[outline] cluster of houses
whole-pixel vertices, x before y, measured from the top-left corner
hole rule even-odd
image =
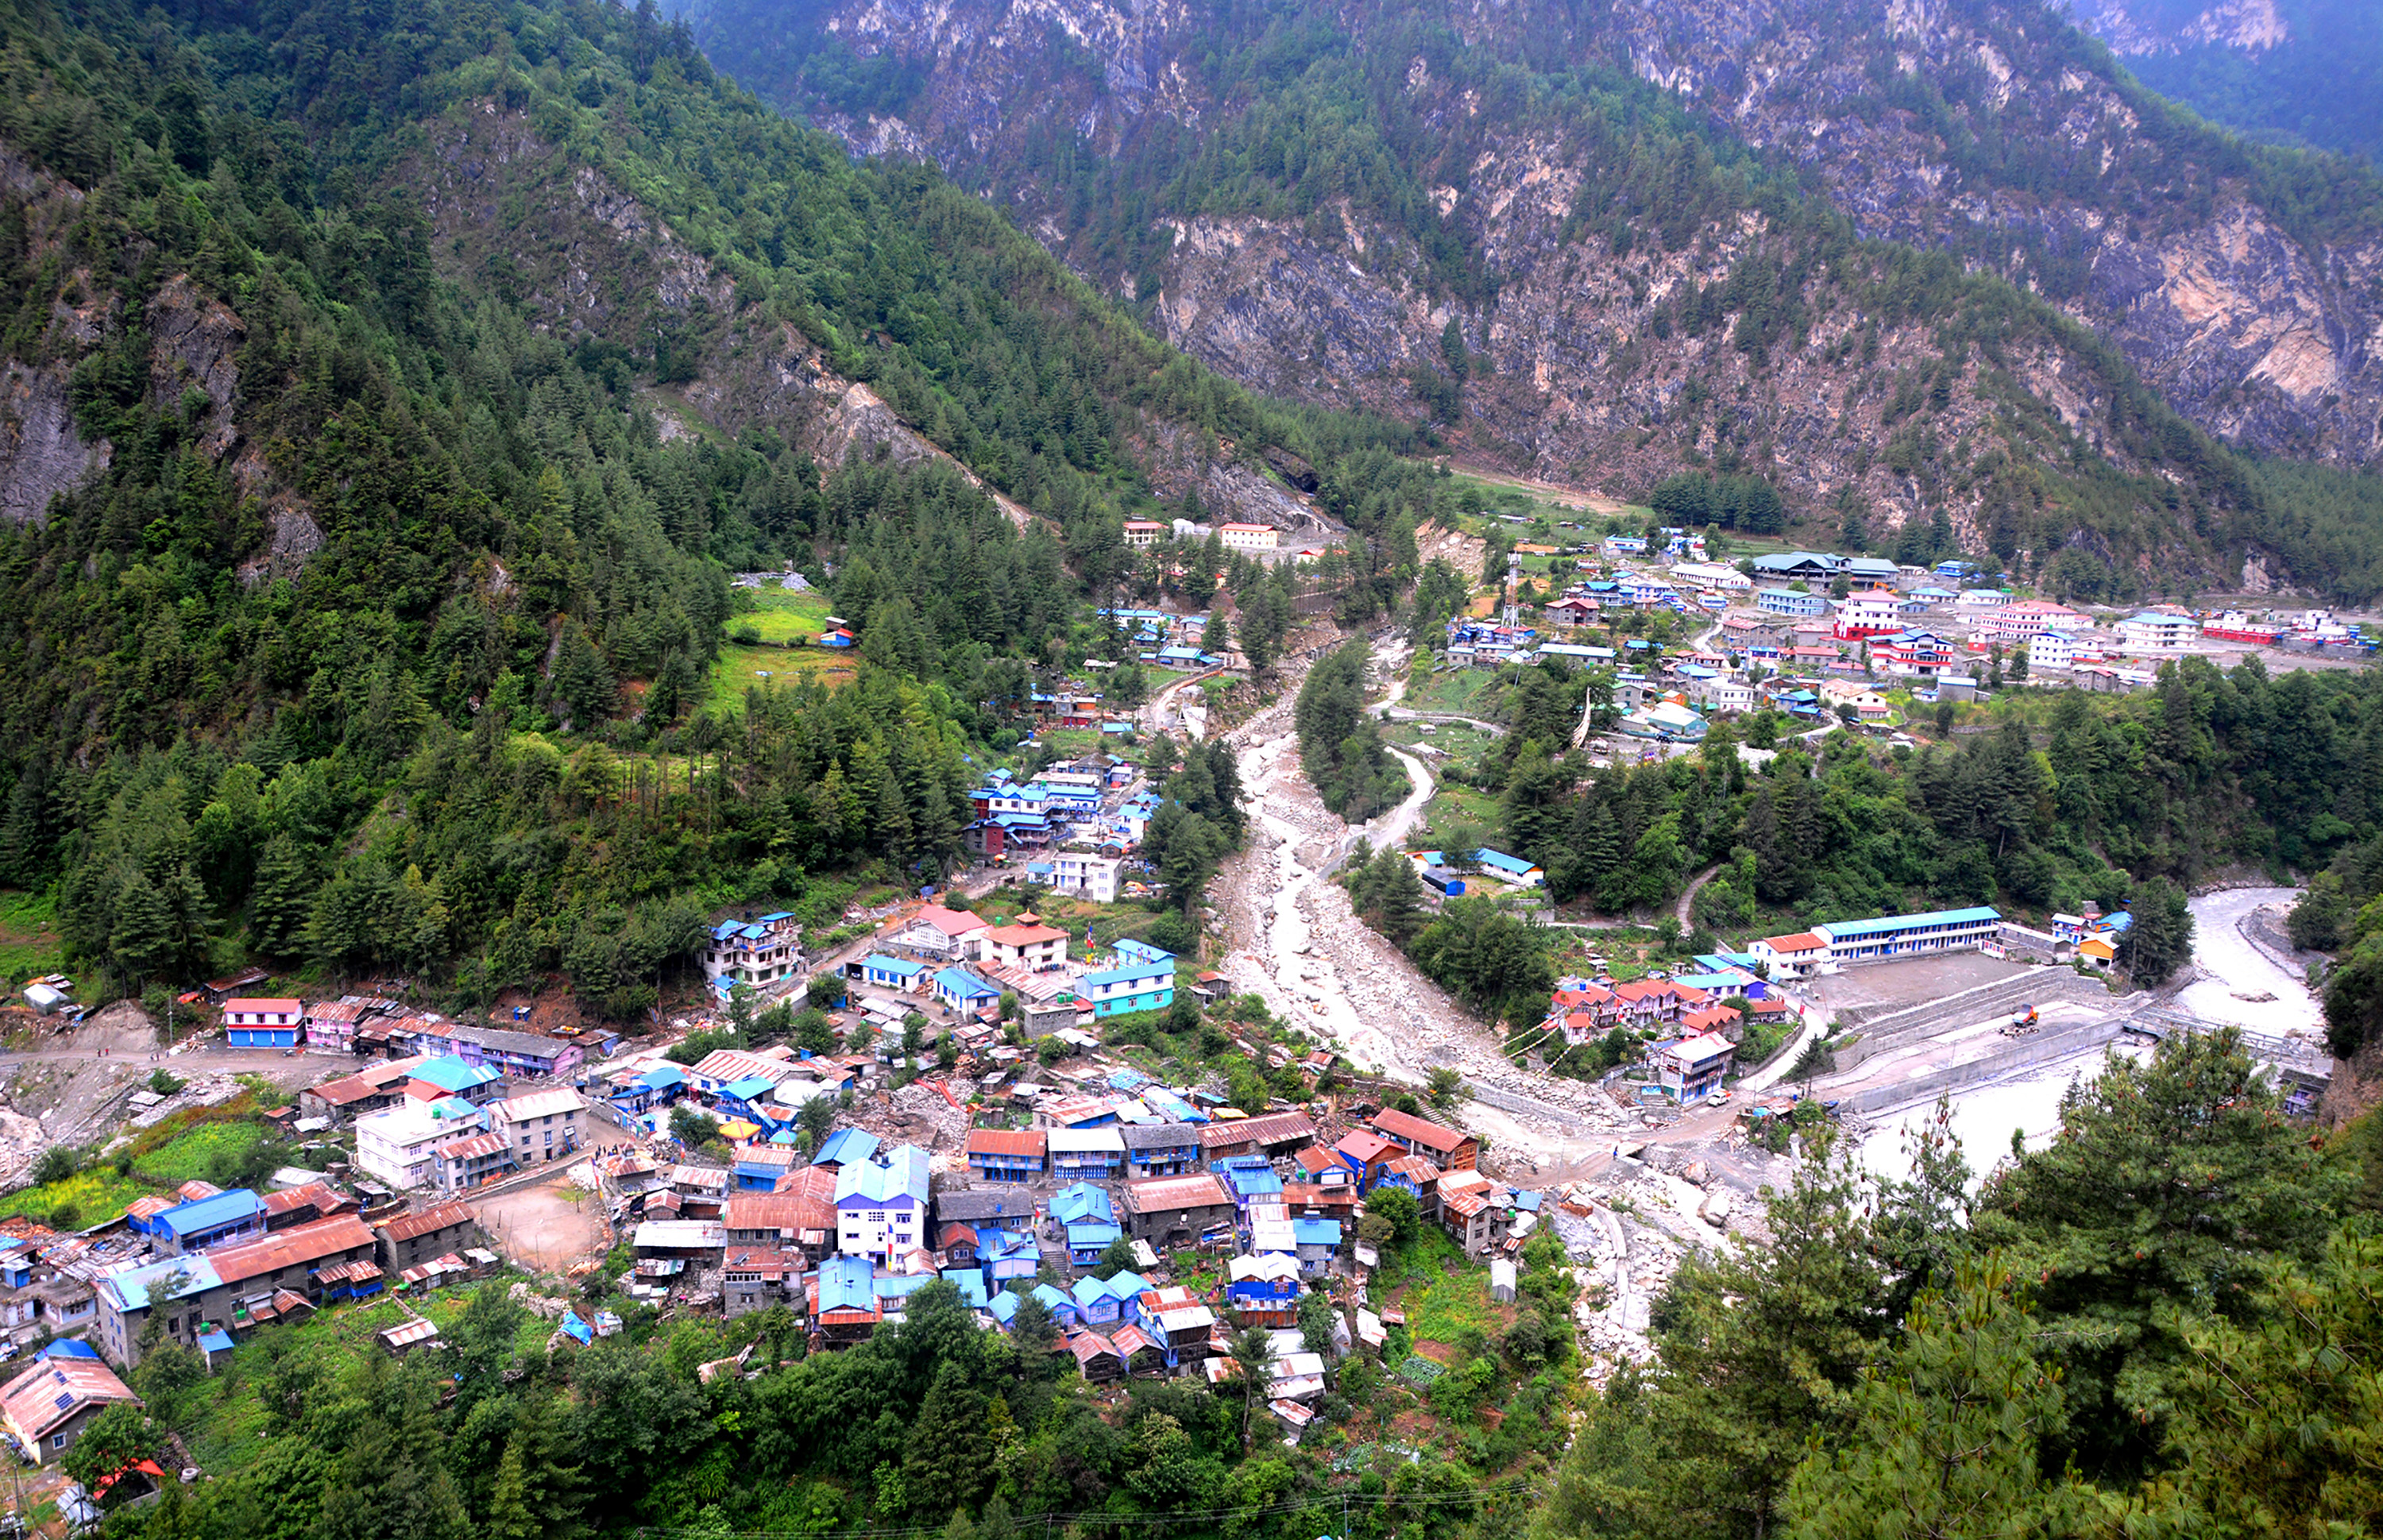
[[[627,1293],[736,1315],[781,1306],[796,1313],[818,1347],[846,1347],[903,1318],[908,1297],[936,1280],[952,1285],[985,1330],[1012,1331],[1030,1300],[1042,1309],[1089,1380],[1137,1373],[1235,1373],[1206,1367],[1227,1353],[1226,1306],[1245,1324],[1290,1328],[1305,1290],[1346,1262],[1372,1263],[1354,1233],[1369,1193],[1399,1187],[1473,1257],[1511,1255],[1536,1224],[1542,1195],[1511,1189],[1477,1170],[1478,1141],[1463,1132],[1390,1108],[1327,1144],[1306,1112],[1127,1125],[1114,1102],[1045,1107],[1033,1127],[974,1127],[962,1151],[969,1186],[939,1185],[935,1158],[914,1145],[885,1146],[863,1128],[838,1128],[808,1164],[792,1156],[721,1170],[624,1153],[596,1162],[634,1223]],[[1223,1281],[1206,1296],[1152,1281],[1166,1255],[1191,1249],[1223,1256]],[[1298,1386],[1288,1399],[1313,1404]]]
[[[1163,610],[1118,608],[1095,611],[1127,638],[1140,662],[1179,672],[1194,672],[1229,666],[1225,655],[1204,651],[1201,646],[1208,628],[1207,615],[1177,615]]]
[[[251,996],[235,992],[245,983],[262,982],[265,975],[258,969],[237,979],[219,980],[182,997],[184,1005],[215,1002],[228,1047],[242,1049],[298,1050],[365,1055],[441,1054],[488,1066],[516,1078],[569,1077],[591,1053],[609,1054],[619,1041],[616,1033],[592,1029],[557,1036],[448,1019],[435,1013],[410,1013],[397,1000],[357,994],[311,1004],[294,997]],[[714,966],[710,957],[725,955],[716,937],[707,952],[707,971]]]
[[[1731,1069],[1748,1018],[1785,1021],[1797,1016],[1797,1006],[1768,975],[1761,956],[1753,954],[1717,953],[1697,956],[1692,971],[1624,982],[1609,978],[1569,977],[1560,979],[1551,996],[1542,1040],[1578,1048],[1620,1029],[1648,1041],[1645,1056],[1656,1092],[1683,1106],[1696,1104],[1719,1089]]]
[[[885,949],[855,965],[862,982],[903,995],[924,998],[965,1018],[992,1019],[1005,993],[1016,996],[1018,1018],[1030,1037],[1089,1026],[1101,1017],[1169,1008],[1175,996],[1177,958],[1164,949],[1129,938],[1119,938],[1102,955],[1070,958],[1068,933],[1026,912],[1010,924],[997,926],[972,913],[930,905],[885,941]],[[899,999],[864,1003],[864,1007],[898,1017],[907,1007]]]
[[[1097,757],[1090,761],[1051,766],[1031,781],[1019,781],[1005,770],[995,769],[969,795],[971,819],[964,841],[973,855],[1006,860],[1015,855],[1029,863],[1029,872],[1046,886],[1096,902],[1115,902],[1123,857],[1136,847],[1160,803],[1156,793],[1148,790],[1112,801],[1113,795],[1131,784],[1136,772],[1130,763]]]
[[[66,1452],[106,1406],[142,1403],[117,1374],[137,1365],[155,1328],[214,1368],[257,1325],[303,1318],[329,1302],[389,1291],[417,1294],[495,1271],[500,1259],[478,1245],[475,1221],[463,1204],[447,1200],[418,1210],[369,1189],[364,1199],[314,1172],[279,1172],[272,1190],[223,1189],[203,1180],[142,1198],[112,1219],[75,1233],[60,1233],[17,1219],[0,1238],[0,1358],[14,1358],[40,1345],[0,1386],[0,1431],[21,1458],[46,1464]]]

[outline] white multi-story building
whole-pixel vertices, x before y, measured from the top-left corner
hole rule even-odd
[[[2083,615],[2065,606],[2048,600],[2027,600],[2003,607],[1982,617],[1977,624],[1977,634],[1983,639],[2016,644],[2044,631],[2081,628],[2087,622]]]
[[[587,1102],[577,1091],[562,1088],[533,1091],[493,1103],[488,1109],[492,1131],[505,1135],[516,1163],[527,1165],[563,1157],[577,1150],[584,1140]]]
[[[2155,652],[2185,650],[2199,636],[2199,626],[2190,617],[2146,610],[2120,622],[2118,627],[2124,650]]]
[[[1116,902],[1121,859],[1063,850],[1053,856],[1052,889],[1097,903],[1107,904]]]
[[[479,1109],[452,1098],[434,1103],[408,1100],[392,1108],[360,1117],[355,1124],[357,1167],[400,1189],[427,1188],[438,1184],[438,1144],[483,1130],[487,1124]]]
[[[1218,526],[1217,532],[1224,546],[1229,549],[1251,550],[1272,550],[1278,548],[1280,532],[1271,526],[1244,524],[1227,524]]]
[[[741,982],[758,990],[801,973],[803,965],[799,949],[802,929],[791,914],[777,911],[750,921],[728,921],[714,927],[704,946],[704,964],[707,976],[718,990]]]
[[[2072,669],[2076,660],[2076,642],[2069,634],[2056,631],[2043,631],[2028,639],[2028,660],[2031,671]]]

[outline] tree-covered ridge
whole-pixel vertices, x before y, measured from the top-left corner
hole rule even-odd
[[[73,954],[118,986],[205,974],[248,955],[426,973],[472,1001],[560,967],[605,1011],[636,1010],[692,936],[691,907],[871,862],[929,880],[957,856],[969,759],[1021,721],[1037,678],[1109,650],[1084,601],[1135,581],[1117,531],[1128,511],[1167,512],[1146,467],[1154,450],[1200,472],[1274,447],[1315,476],[1332,512],[1401,538],[1438,506],[1432,476],[1390,456],[1401,430],[1262,402],[1163,348],[994,213],[919,167],[865,166],[715,78],[681,30],[616,6],[360,7],[295,4],[143,13],[18,3],[0,10],[0,143],[13,158],[0,206],[0,339],[19,379],[56,391],[93,463],[43,517],[0,529],[0,671],[7,681],[0,882],[59,890]],[[706,699],[737,569],[803,569],[859,634],[858,684]],[[1266,648],[1290,618],[1289,590],[1236,563],[1235,584]],[[1334,561],[1359,614],[1386,604],[1401,572]],[[1209,821],[1183,844],[1195,872],[1239,837]]]

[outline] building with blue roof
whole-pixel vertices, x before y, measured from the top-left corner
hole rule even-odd
[[[768,1100],[778,1082],[773,1077],[752,1076],[739,1078],[723,1085],[717,1094],[715,1105],[718,1112],[732,1117],[758,1118],[757,1107]]]
[[[1035,1285],[1030,1296],[1041,1302],[1056,1321],[1064,1328],[1079,1325],[1080,1320],[1072,1296],[1047,1283]]]
[[[1012,1280],[1031,1280],[1040,1271],[1040,1249],[1032,1237],[1022,1232],[979,1227],[979,1265],[995,1287]]]
[[[839,1254],[824,1259],[819,1270],[817,1282],[819,1312],[856,1310],[875,1312],[877,1309],[871,1267],[864,1257]]]
[[[1054,1196],[1050,1207],[1053,1217],[1062,1224],[1088,1221],[1115,1222],[1115,1210],[1111,1197],[1105,1189],[1088,1182],[1080,1182],[1059,1189]]]
[[[1173,1003],[1176,962],[1171,955],[1161,953],[1158,960],[1127,959],[1116,967],[1087,973],[1078,980],[1081,997],[1092,1001],[1095,1017],[1165,1009]]]
[[[874,1134],[857,1127],[847,1127],[832,1132],[821,1145],[813,1161],[814,1165],[832,1166],[868,1162],[873,1158],[880,1142]]]
[[[835,1201],[839,1251],[883,1262],[931,1243],[927,1226],[930,1192],[930,1161],[925,1150],[904,1144],[865,1160],[846,1163],[838,1168]]]
[[[954,966],[941,968],[933,975],[932,992],[936,1001],[950,1009],[969,1013],[998,1002],[1001,992],[968,968]]]
[[[1016,1293],[1004,1290],[991,1295],[987,1308],[998,1325],[1006,1331],[1014,1322],[1021,1297]]]
[[[879,987],[906,991],[911,990],[929,970],[924,963],[877,954],[867,957],[863,964],[864,982]]]
[[[204,1250],[228,1242],[263,1235],[266,1228],[265,1209],[262,1201],[253,1190],[238,1189],[188,1201],[163,1210],[154,1216],[150,1225],[169,1250],[179,1255]]]
[[[1932,954],[1977,947],[1998,935],[2001,919],[1998,911],[1986,906],[1887,917],[1867,920],[1834,921],[1813,926],[1810,930],[1828,943],[1832,964]]]
[[[443,1054],[430,1058],[411,1071],[408,1090],[417,1100],[435,1101],[452,1096],[478,1106],[500,1098],[504,1086],[503,1074],[492,1065],[474,1065],[456,1055]]]
[[[1530,861],[1485,847],[1473,852],[1473,859],[1482,869],[1511,884],[1528,887],[1545,886],[1545,874],[1543,869]]]
[[[953,1285],[959,1292],[964,1303],[973,1310],[987,1311],[991,1303],[982,1273],[978,1268],[945,1268],[938,1276]]]

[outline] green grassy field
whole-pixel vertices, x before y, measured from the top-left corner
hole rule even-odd
[[[0,893],[0,974],[13,986],[33,978],[66,970],[63,946],[56,927],[55,900],[49,895],[9,891]]]
[[[113,1167],[103,1165],[66,1179],[26,1189],[0,1202],[0,1211],[23,1214],[62,1229],[77,1228],[113,1217],[154,1188],[131,1176],[119,1176]]]
[[[1496,799],[1477,790],[1460,786],[1442,786],[1426,806],[1423,834],[1426,847],[1444,848],[1460,827],[1471,826],[1485,839],[1495,840],[1499,825],[1499,805]]]
[[[1486,720],[1497,720],[1484,714],[1489,703],[1479,699],[1498,683],[1500,671],[1486,669],[1458,669],[1430,674],[1411,684],[1400,705],[1417,711],[1481,715]]]
[[[190,1180],[208,1178],[212,1165],[219,1155],[241,1155],[252,1150],[266,1137],[263,1125],[242,1121],[226,1121],[201,1125],[182,1134],[157,1150],[136,1159],[137,1175],[163,1188],[176,1187]]]
[[[851,651],[811,648],[723,646],[713,665],[707,684],[706,708],[732,713],[741,710],[746,691],[754,684],[770,685],[789,683],[796,675],[813,675],[834,684],[847,683],[857,675],[857,664]]]
[[[733,616],[728,624],[728,634],[741,641],[748,637],[760,643],[781,646],[795,644],[809,645],[826,629],[832,605],[825,596],[816,592],[795,593],[774,588],[739,591],[752,598],[754,610]]]

